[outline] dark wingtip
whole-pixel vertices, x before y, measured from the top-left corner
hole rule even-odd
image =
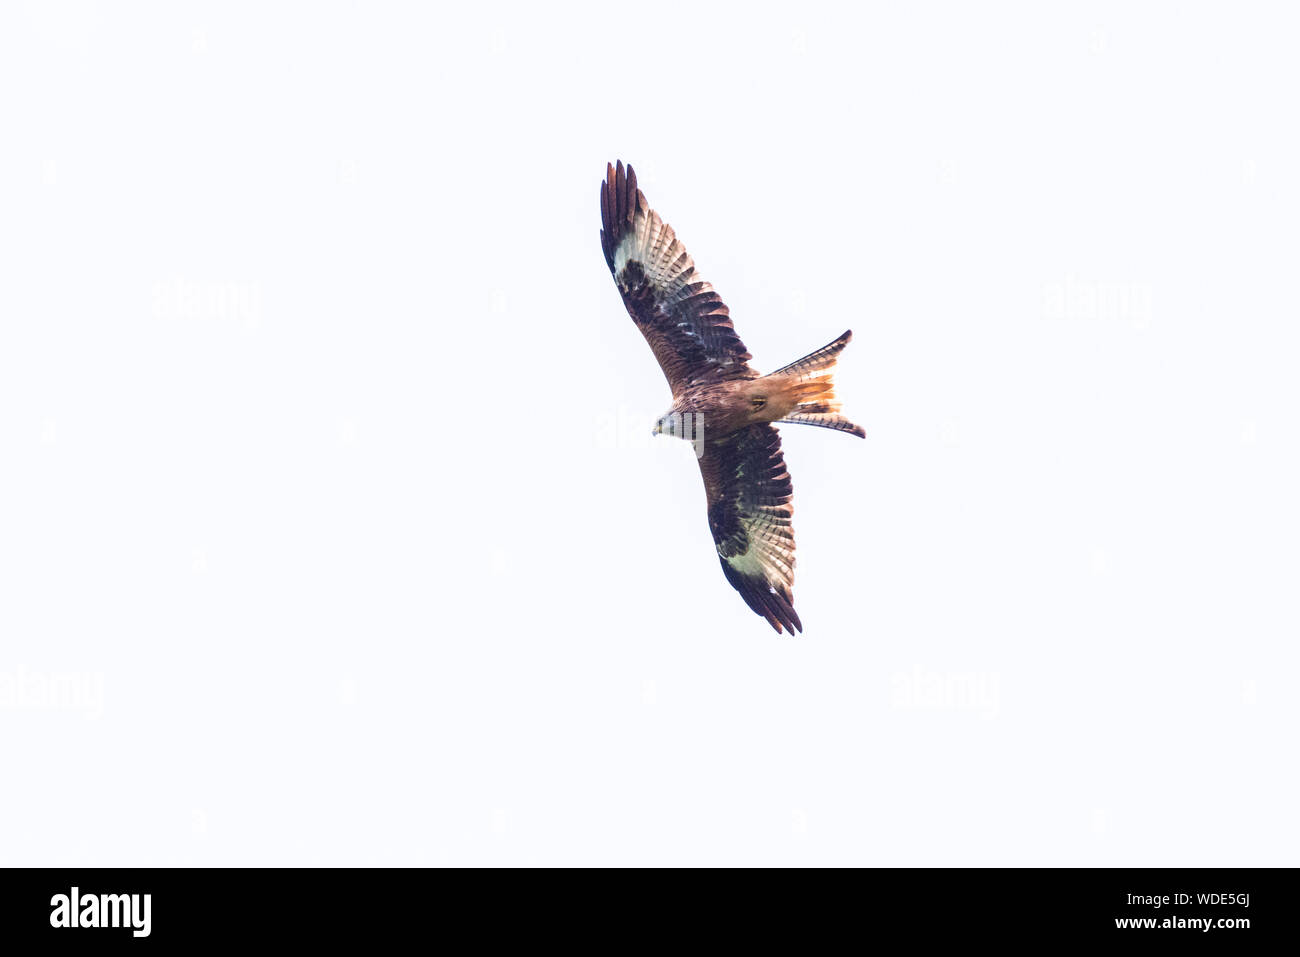
[[[606,177],[601,186],[602,245],[607,263],[612,272],[614,251],[625,232],[631,219],[630,207],[634,205],[628,202],[629,191],[635,197],[635,175],[630,166],[625,167],[621,159],[611,163],[607,162]]]
[[[785,614],[786,619],[785,623],[792,636],[798,633],[802,633],[802,624],[800,619],[791,602],[781,597],[782,610]]]
[[[751,610],[770,624],[778,634],[787,630],[792,634],[802,631],[802,623],[793,606],[792,597],[775,590],[763,579],[746,577],[735,571],[721,555],[720,562],[725,576]]]
[[[802,633],[802,624],[798,619],[797,615],[792,615],[783,621],[774,617],[768,619],[778,634],[786,633],[791,637]],[[784,632],[781,624],[784,624]]]
[[[802,624],[790,598],[780,592],[769,589],[763,594],[759,585],[756,605],[761,606],[761,610],[755,608],[775,629],[780,634],[785,628],[792,635],[802,632]]]

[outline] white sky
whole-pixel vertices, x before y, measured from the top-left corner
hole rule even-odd
[[[403,5],[59,4],[5,7],[0,17],[0,291],[0,482],[0,863],[24,865],[665,863],[963,865],[1243,865],[1296,864],[1297,400],[1298,149],[1293,15],[1176,5],[893,5],[851,13],[841,4],[735,15],[697,3],[445,10]],[[603,164],[622,157],[727,302],[759,369],[771,370],[853,328],[838,387],[866,441],[814,429],[783,429],[795,492],[801,639],[777,638],[722,579],[689,446],[648,434],[670,401],[658,367],[621,307],[597,242]]]

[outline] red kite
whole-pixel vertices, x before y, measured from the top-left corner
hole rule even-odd
[[[629,314],[651,347],[673,393],[673,407],[659,419],[654,431],[694,441],[706,492],[709,524],[725,576],[751,609],[778,631],[802,632],[802,624],[793,606],[794,539],[792,529],[792,488],[774,423],[795,423],[818,426],[865,437],[865,431],[840,414],[830,371],[852,335],[848,330],[826,346],[770,374],[762,376],[747,363],[751,356],[734,330],[729,311],[711,285],[699,276],[688,252],[637,187],[634,171],[620,163],[607,166],[607,177],[601,188],[602,250]]]

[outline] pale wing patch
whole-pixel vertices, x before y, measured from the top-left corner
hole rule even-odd
[[[787,590],[793,581],[794,563],[793,537],[790,526],[791,509],[788,505],[778,509],[765,509],[756,515],[745,515],[740,521],[749,541],[749,546],[743,553],[727,556],[720,546],[719,553],[736,571],[749,577],[759,577]]]
[[[701,294],[714,291],[712,285],[706,281],[695,279],[695,267],[681,243],[677,241],[672,227],[664,222],[652,211],[639,211],[634,222],[634,230],[626,236],[616,249],[614,263],[615,279],[621,284],[625,283],[627,265],[631,262],[638,262],[647,281],[656,291],[656,306],[661,314],[666,315],[672,312],[674,306]],[[695,335],[691,322],[679,322],[678,326]]]

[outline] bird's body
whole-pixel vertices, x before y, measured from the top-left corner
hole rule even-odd
[[[694,442],[707,495],[709,524],[725,575],[753,611],[765,618],[777,632],[803,630],[793,605],[794,542],[792,528],[792,488],[774,423],[802,423],[864,436],[866,432],[840,414],[829,371],[852,336],[848,331],[824,347],[766,376],[749,367],[750,355],[734,330],[727,307],[709,284],[698,277],[691,257],[636,187],[635,173],[621,163],[609,166],[601,194],[603,252],[628,311],[647,340],[673,391],[673,405],[654,430]]]
[[[692,416],[695,423],[704,423],[712,434],[722,437],[754,424],[781,422],[805,408],[826,406],[827,396],[833,390],[828,377],[812,379],[798,375],[778,372],[770,375],[736,379],[688,388],[677,398],[669,411],[660,421],[660,425],[674,424],[677,417]],[[673,434],[667,427],[660,427],[657,431]]]

